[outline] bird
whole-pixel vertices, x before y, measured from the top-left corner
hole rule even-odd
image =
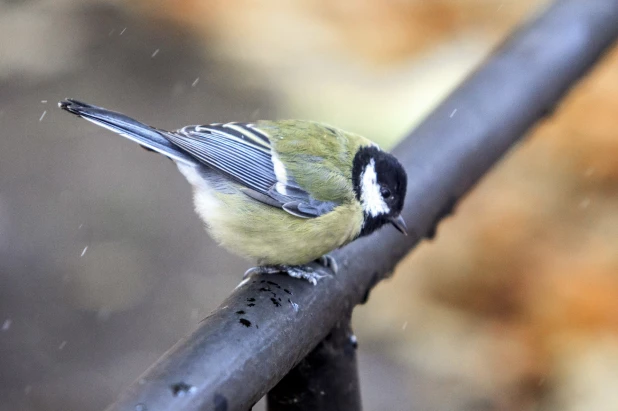
[[[172,160],[193,188],[194,207],[209,233],[220,245],[234,253],[255,260],[258,265],[247,270],[245,277],[260,274],[283,273],[306,280],[315,285],[324,275],[310,263],[317,262],[336,273],[338,263],[327,254],[390,223],[406,236],[406,224],[401,216],[407,187],[407,174],[400,162],[369,139],[322,123],[304,120],[289,120],[218,123],[188,126],[172,131],[168,131],[149,126],[120,113],[68,98],[57,103],[61,109],[108,129]]]

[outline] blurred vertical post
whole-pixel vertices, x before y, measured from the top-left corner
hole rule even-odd
[[[311,411],[315,410],[328,411],[344,410],[349,411],[360,411],[362,407],[358,374],[356,351],[357,344],[356,339],[351,329],[350,315],[335,326],[329,335],[308,355],[293,369],[267,394],[268,411]]]

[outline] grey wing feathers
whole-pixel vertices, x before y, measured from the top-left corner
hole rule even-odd
[[[319,216],[327,213],[333,210],[338,205],[335,203],[316,200],[303,190],[296,186],[284,185],[285,194],[281,193],[274,187],[269,190],[269,197],[276,199],[282,204],[282,208],[289,213],[302,218],[310,218]]]
[[[324,202],[314,199],[289,176],[285,181],[279,181],[275,172],[269,138],[252,124],[239,123],[217,124],[189,126],[165,135],[171,142],[181,148],[202,163],[220,171],[245,187],[242,191],[250,197],[262,203],[282,209],[289,213],[302,218],[313,218],[331,211],[337,204],[330,202]]]
[[[224,133],[216,126],[188,126],[174,133],[170,133],[166,136],[171,142],[184,150],[204,164],[221,171],[243,185],[258,192],[265,193],[277,182],[271,158],[269,146],[244,139],[231,133]]]

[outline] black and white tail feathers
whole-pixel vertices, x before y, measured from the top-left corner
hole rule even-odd
[[[164,135],[165,131],[159,130],[137,121],[125,115],[102,108],[77,101],[73,99],[66,99],[58,103],[60,108],[85,119],[98,125],[113,131],[127,138],[136,142],[146,148],[150,149],[166,156],[174,160],[191,165],[195,165],[196,161],[190,156],[171,143]]]

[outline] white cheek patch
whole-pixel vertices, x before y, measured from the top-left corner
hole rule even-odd
[[[278,181],[276,185],[276,191],[283,195],[287,195],[287,191],[285,187],[288,181],[287,177],[287,173],[284,165],[273,150],[271,158],[273,163],[275,175]]]
[[[377,181],[377,175],[375,169],[375,162],[372,158],[369,163],[365,168],[361,175],[361,200],[362,206],[365,212],[373,217],[375,217],[381,214],[387,214],[390,210],[388,206],[383,199],[380,192],[380,187]]]

